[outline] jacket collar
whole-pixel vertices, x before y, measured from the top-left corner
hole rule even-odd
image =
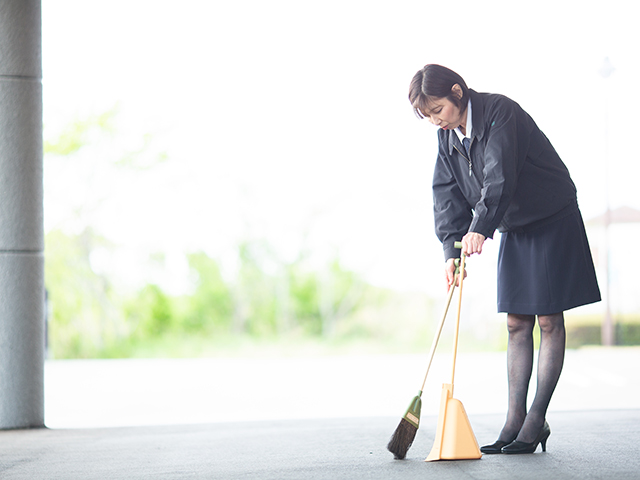
[[[472,105],[472,120],[473,126],[471,138],[472,142],[474,138],[481,139],[483,138],[485,132],[484,111],[484,103],[482,95],[471,89],[469,89],[470,98]],[[453,153],[454,145],[461,151],[464,151],[461,143],[456,134],[452,132],[447,132],[449,135],[449,154]]]

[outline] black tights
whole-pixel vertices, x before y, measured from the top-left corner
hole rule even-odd
[[[507,418],[499,437],[501,441],[509,442],[515,440],[529,443],[534,441],[544,424],[546,412],[563,367],[565,347],[565,330],[563,312],[557,314],[537,316],[540,329],[540,346],[538,364],[536,396],[527,414],[527,394],[533,366],[533,330],[535,323],[535,315],[526,315],[508,314],[507,320],[509,335],[507,356],[508,370],[509,400]]]

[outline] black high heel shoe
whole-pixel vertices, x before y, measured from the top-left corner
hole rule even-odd
[[[502,447],[509,445],[514,440],[505,442],[499,440],[494,443],[489,445],[482,446],[480,449],[481,452],[485,454],[502,454]]]
[[[505,454],[529,454],[534,453],[537,448],[538,444],[542,444],[542,451],[546,453],[546,443],[551,432],[548,424],[546,420],[540,432],[534,441],[530,443],[515,441],[506,446],[503,447],[501,451]]]

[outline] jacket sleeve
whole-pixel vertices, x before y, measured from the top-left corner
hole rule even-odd
[[[484,164],[481,197],[474,207],[474,217],[469,228],[470,232],[479,233],[490,239],[501,222],[514,194],[517,184],[518,173],[524,160],[521,152],[526,153],[528,138],[527,132],[519,131],[527,128],[523,125],[519,125],[518,118],[519,112],[517,104],[504,97],[486,114],[486,124],[485,128],[488,136],[484,154],[485,166]]]
[[[445,148],[441,138],[440,149],[434,172],[433,185],[434,217],[436,234],[443,245],[445,261],[451,258],[456,258],[460,256],[459,250],[454,248],[454,243],[461,240],[468,230],[472,217],[471,207],[463,195],[452,173],[448,163]]]

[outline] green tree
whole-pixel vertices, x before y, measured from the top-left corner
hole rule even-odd
[[[277,304],[276,282],[273,276],[265,272],[264,263],[269,252],[265,242],[243,242],[238,246],[239,267],[235,284],[233,290],[233,297],[235,305],[233,319],[233,333],[245,333],[256,336],[265,335],[271,335],[277,332],[277,324],[276,317],[278,309]]]
[[[45,282],[47,287],[49,304],[49,323],[48,328],[50,352],[55,358],[86,358],[94,356],[109,342],[126,334],[126,328],[116,307],[115,292],[108,278],[95,272],[91,265],[90,256],[92,250],[98,245],[109,245],[106,241],[88,228],[81,235],[70,235],[58,230],[47,233],[45,241]]]
[[[132,337],[138,340],[142,340],[159,337],[168,332],[172,329],[174,322],[174,300],[169,296],[158,286],[154,284],[147,284],[132,298],[125,302],[123,308],[132,333]]]
[[[166,159],[166,155],[151,148],[151,134],[141,135],[143,148],[132,149],[118,147],[116,123],[117,107],[106,112],[77,119],[58,132],[53,133],[45,127],[44,153],[45,157],[45,199],[48,203],[49,218],[55,218],[56,226],[47,226],[45,238],[45,280],[49,301],[49,339],[50,353],[58,358],[86,357],[99,355],[109,345],[123,341],[130,333],[133,323],[125,321],[126,303],[107,273],[95,271],[91,261],[96,249],[107,249],[111,254],[115,250],[98,231],[94,223],[95,211],[108,199],[101,197],[97,187],[103,181],[104,173],[109,171],[115,179],[135,170],[147,169]],[[163,310],[171,311],[171,299],[163,294],[158,287],[150,286],[137,294],[141,303],[135,317],[147,331],[166,330],[170,322]],[[153,308],[144,321],[139,318],[143,308],[152,304]]]
[[[291,298],[292,309],[295,321],[304,333],[312,335],[318,335],[322,333],[322,323],[319,300],[319,295],[320,283],[317,273],[309,270],[305,266],[303,260],[298,260],[287,267],[290,299]]]
[[[44,141],[44,152],[45,156],[55,155],[60,156],[68,156],[78,152],[83,147],[89,144],[93,135],[103,136],[107,133],[113,133],[114,129],[114,121],[117,114],[117,108],[115,107],[108,111],[97,115],[90,115],[85,118],[75,120],[66,125],[61,131],[56,133],[53,138],[46,138]]]
[[[183,321],[184,328],[189,331],[229,331],[232,325],[234,304],[231,291],[222,276],[218,263],[203,252],[198,252],[187,255],[189,265],[194,281],[194,291],[187,299],[187,305]]]
[[[338,259],[334,259],[327,267],[323,282],[319,283],[319,306],[321,317],[322,335],[326,337],[334,336],[338,323],[357,311],[363,304],[368,285],[354,272],[344,269]]]

